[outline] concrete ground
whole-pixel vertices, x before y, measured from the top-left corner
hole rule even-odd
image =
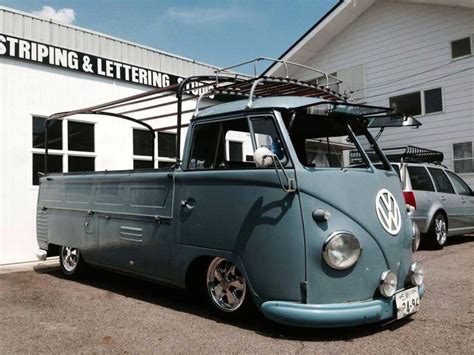
[[[373,353],[382,354],[405,353],[438,353],[465,354],[474,352],[473,294],[474,235],[449,238],[447,247],[441,251],[418,251],[416,257],[424,263],[426,278],[427,292],[421,304],[421,310],[411,318],[389,324],[332,330],[289,328],[272,323],[259,314],[254,314],[239,322],[228,323],[216,318],[200,304],[194,301],[184,292],[109,272],[96,270],[79,281],[70,281],[63,278],[56,263],[52,262],[46,267],[35,267],[35,270],[0,274],[0,353],[98,352],[223,353]]]

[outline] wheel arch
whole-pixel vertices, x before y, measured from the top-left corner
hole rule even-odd
[[[202,272],[204,274],[208,266],[215,256],[207,255],[202,255],[193,259],[189,264],[186,269],[184,282],[185,284],[185,288],[191,290],[198,288],[201,286],[198,282]]]

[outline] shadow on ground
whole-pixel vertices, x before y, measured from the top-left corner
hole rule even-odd
[[[468,243],[474,242],[474,234],[466,234],[464,235],[460,235],[448,237],[446,243],[445,248],[449,248],[451,246]],[[426,251],[432,250],[423,244],[425,243],[421,243],[419,250],[428,250]]]
[[[91,268],[80,280],[69,280],[65,282],[76,282],[152,304],[195,315],[218,322],[249,330],[267,337],[301,341],[307,341],[350,340],[371,335],[371,334],[387,330],[392,331],[410,322],[409,319],[387,324],[378,324],[332,329],[299,328],[280,325],[269,320],[256,310],[241,319],[235,320],[222,319],[211,312],[203,302],[198,301],[186,291],[165,286],[137,278],[100,269]],[[46,274],[66,280],[58,267],[43,269],[37,269],[36,272]]]

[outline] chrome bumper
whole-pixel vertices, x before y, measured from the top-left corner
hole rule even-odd
[[[38,260],[42,261],[46,260],[47,256],[47,251],[46,251],[42,249],[38,249],[36,252],[36,256]]]

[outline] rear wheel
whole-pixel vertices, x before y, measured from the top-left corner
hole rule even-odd
[[[434,249],[440,250],[443,249],[446,243],[447,239],[448,223],[447,219],[443,213],[437,212],[433,218],[427,237],[428,246]]]
[[[248,309],[251,303],[247,290],[247,284],[245,278],[239,269],[231,262],[225,258],[215,257],[210,263],[207,269],[206,279],[206,283],[208,298],[212,308],[221,316],[234,317],[244,314]]]
[[[79,249],[67,246],[61,246],[60,255],[60,264],[63,274],[71,278],[76,277],[83,273],[85,268],[85,264],[80,253]]]

